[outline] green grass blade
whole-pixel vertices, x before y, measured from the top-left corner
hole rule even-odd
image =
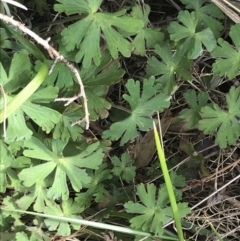
[[[84,225],[89,226],[96,228],[102,229],[115,231],[124,233],[129,234],[142,236],[149,237],[154,237],[149,233],[145,232],[136,230],[129,228],[113,225],[97,222],[90,221],[73,218],[64,217],[60,216],[45,214],[27,211],[19,210],[13,210],[2,208],[0,208],[4,211],[17,212],[31,215],[36,216],[43,217],[56,220],[59,221],[67,222]],[[162,236],[158,236],[155,238],[160,238],[165,240],[178,241],[178,239],[177,238],[161,235]]]
[[[154,129],[154,133],[157,150],[160,164],[163,174],[165,182],[167,188],[171,206],[172,208],[173,213],[178,235],[180,241],[184,241],[183,233],[182,228],[181,221],[178,208],[175,197],[173,188],[170,177],[168,169],[166,163],[165,155],[163,150],[157,129],[155,124],[153,121]]]

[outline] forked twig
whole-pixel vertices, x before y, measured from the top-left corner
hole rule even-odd
[[[76,122],[71,125],[79,124],[84,121],[86,122],[86,129],[89,129],[90,120],[89,119],[89,113],[87,103],[87,99],[81,77],[80,76],[77,70],[74,66],[74,65],[67,61],[56,49],[52,47],[49,43],[50,38],[46,40],[45,40],[40,37],[35,33],[29,29],[23,24],[6,15],[0,13],[0,17],[4,22],[9,23],[17,28],[24,33],[32,37],[35,41],[41,45],[48,51],[49,55],[52,59],[55,59],[55,64],[58,60],[59,61],[63,62],[74,74],[78,82],[80,89],[78,94],[70,98],[58,98],[54,100],[57,101],[66,101],[65,106],[69,105],[71,103],[75,100],[81,97],[83,98],[83,104],[84,108],[85,116],[83,119]]]

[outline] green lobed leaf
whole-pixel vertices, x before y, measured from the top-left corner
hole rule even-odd
[[[16,241],[30,241],[30,240],[26,234],[27,233],[21,232],[17,232],[15,237],[16,239]]]
[[[75,77],[72,71],[70,71],[68,67],[63,63],[61,62],[57,62],[52,71],[46,78],[43,84],[43,85],[47,85],[52,86],[52,85],[56,86],[60,89],[67,88],[72,86],[74,82],[74,77]],[[37,69],[40,62],[41,61],[37,61]],[[52,61],[51,64],[53,64]]]
[[[36,185],[29,188],[26,188],[25,186],[25,191],[27,191],[28,192],[16,201],[16,202],[18,206],[21,210],[26,210],[32,205],[33,205],[33,209],[38,212],[43,212],[45,207],[45,204],[49,202],[49,200],[47,197],[47,190],[46,188],[51,184],[50,179],[45,180],[41,182],[37,182]]]
[[[198,30],[197,26],[199,21],[197,17],[197,14],[194,12],[189,13],[189,11],[180,11],[178,15],[178,18],[183,25],[178,24],[180,23],[175,22],[171,22],[170,27],[169,25],[168,32],[169,30],[171,40],[176,41],[176,42],[180,41],[179,44],[181,48],[184,53],[187,53],[187,57],[190,59],[195,59],[201,55],[202,55],[203,49],[202,45],[204,45],[209,52],[210,52],[214,49],[216,45],[216,41],[212,31],[209,27],[201,31]]]
[[[212,57],[218,58],[213,65],[213,71],[215,75],[221,76],[225,76],[225,75],[230,79],[232,79],[238,75],[240,71],[240,39],[239,35],[240,29],[240,24],[235,24],[235,25],[231,27],[229,34],[235,46],[235,48],[232,47],[228,42],[223,40],[222,38],[218,39],[218,42],[219,46],[217,46],[211,54]]]
[[[83,80],[85,86],[91,87],[100,85],[109,86],[118,82],[125,72],[124,70],[120,68],[121,66],[119,62],[120,61],[114,61],[111,56],[108,50],[106,50],[102,53],[101,62],[98,66],[91,66],[91,68],[86,69],[82,68],[80,74]]]
[[[222,11],[214,4],[212,3],[203,5],[206,3],[206,0],[194,0],[196,1],[188,0],[181,0],[182,3],[185,4],[187,9],[194,9],[198,20],[199,20],[199,24],[200,24],[206,28],[209,27],[212,31],[213,32],[215,37],[219,37],[220,33],[221,30],[222,32],[223,27],[222,23],[216,19],[223,19],[224,15]]]
[[[111,159],[112,165],[113,163],[114,167],[112,170],[112,173],[116,176],[120,177],[125,181],[128,183],[131,181],[132,181],[136,174],[136,167],[134,166],[132,166],[134,162],[133,158],[132,160],[129,154],[125,152],[121,156],[121,161],[117,156],[113,156]]]
[[[43,131],[46,131],[46,133],[50,133],[50,132],[59,121],[61,116],[62,115],[58,112],[52,109],[45,107],[41,105],[38,105],[27,102],[25,102],[22,106],[21,108],[37,125],[41,127]]]
[[[141,20],[130,17],[125,14],[125,10],[115,13],[111,13],[97,12],[98,8],[99,1],[94,4],[94,3],[89,2],[89,6],[90,8],[92,3],[92,10],[89,9],[87,10],[89,14],[84,18],[75,23],[70,25],[62,31],[62,42],[66,47],[67,51],[71,51],[78,47],[79,50],[75,58],[76,62],[80,62],[82,60],[83,68],[89,68],[93,60],[95,65],[99,65],[102,54],[100,48],[100,42],[101,32],[103,35],[111,55],[115,60],[118,56],[119,51],[124,57],[130,57],[131,53],[133,49],[133,45],[120,34],[119,31],[124,31],[134,33],[136,34],[143,26],[143,22]],[[70,6],[71,8],[75,7],[75,3],[63,1],[62,8],[63,6],[70,11]],[[82,3],[86,5],[86,1],[79,0],[79,4]]]
[[[20,106],[20,109],[18,109],[12,114],[8,117],[7,138],[5,139],[9,142],[16,140],[21,140],[30,138],[33,132],[26,126],[26,122],[24,117],[24,113],[45,131],[49,133],[60,120],[61,114],[54,110],[49,108],[42,105],[38,105],[31,102],[42,103],[48,103],[52,100],[57,97],[58,88],[54,87],[47,87],[36,92],[26,101]]]
[[[31,73],[33,72],[31,70],[32,66],[30,62],[29,55],[29,53],[25,50],[23,50],[19,52],[15,52],[11,63],[7,79],[5,79],[5,80],[1,78],[0,82],[1,84],[5,82],[5,84],[3,84],[6,95],[7,94],[13,93],[17,91],[18,89],[23,87],[29,82]],[[0,74],[1,76],[2,78],[2,74]]]
[[[186,184],[186,178],[184,176],[180,175],[178,175],[175,171],[171,171],[170,174],[171,181],[173,186],[176,187],[184,187]]]
[[[143,56],[146,54],[146,47],[148,48],[152,48],[157,44],[161,42],[164,38],[164,34],[160,32],[160,30],[156,28],[148,28],[147,26],[149,21],[148,18],[150,11],[150,6],[146,4],[142,9],[139,5],[135,5],[132,9],[131,15],[137,19],[144,21],[144,25],[142,29],[138,32],[134,39],[132,43],[133,44],[135,48],[134,53]]]
[[[149,58],[146,69],[147,76],[158,76],[157,81],[161,83],[164,89],[164,93],[171,94],[175,90],[176,86],[176,79],[182,78],[185,80],[191,80],[192,76],[190,71],[192,66],[192,61],[183,56],[183,54],[179,47],[173,55],[169,44],[165,44],[155,45],[155,52],[160,58],[161,56],[162,61],[160,61],[154,56]]]
[[[11,143],[11,142],[21,140],[28,139],[31,137],[32,133],[32,131],[27,127],[23,113],[20,109],[17,109],[13,114],[8,117],[8,124],[6,132],[6,142]]]
[[[104,155],[101,148],[99,148],[99,142],[87,146],[83,151],[76,155],[70,156],[63,156],[63,151],[67,144],[67,141],[56,140],[52,140],[52,152],[41,142],[37,138],[33,137],[29,140],[25,141],[24,146],[29,148],[23,152],[25,156],[41,160],[49,161],[27,168],[23,169],[19,174],[19,179],[22,180],[25,186],[29,187],[39,182],[43,182],[50,174],[55,176],[51,187],[48,191],[47,195],[49,198],[58,199],[61,197],[64,200],[68,200],[69,192],[67,184],[67,178],[69,179],[72,186],[75,191],[79,191],[82,187],[83,183],[85,185],[91,181],[91,179],[87,174],[85,168],[96,169],[101,163]]]
[[[227,111],[221,109],[217,104],[213,104],[213,106],[207,106],[202,108],[201,111],[202,120],[199,121],[199,129],[202,130],[206,134],[211,134],[217,131],[216,138],[216,143],[222,148],[226,148],[227,145],[235,145],[238,138],[240,134],[240,128],[238,119],[240,116],[240,90],[234,87],[231,87],[230,92],[226,95],[226,99],[228,107]]]
[[[44,212],[46,214],[59,216],[71,218],[75,218],[82,219],[82,217],[74,214],[79,213],[83,211],[81,207],[75,202],[74,203],[72,199],[68,199],[67,201],[63,201],[61,206],[54,203],[49,203],[47,207],[45,207]],[[63,236],[69,236],[71,233],[71,228],[69,223],[67,222],[62,222],[57,220],[49,219],[45,219],[44,222],[50,231],[54,231],[57,230],[58,235]],[[74,225],[70,225],[77,231],[80,227],[81,226],[76,224]]]
[[[6,115],[8,118],[7,136],[6,141],[9,143],[13,141],[20,140],[28,138],[32,135],[32,131],[26,126],[24,113],[22,109],[23,105],[28,105],[29,101],[29,97],[34,93],[43,81],[48,70],[45,61],[41,68],[38,72],[36,76],[29,82],[29,78],[31,73],[31,66],[29,58],[29,53],[24,50],[18,53],[15,53],[13,58],[11,64],[8,76],[7,76],[5,70],[2,75],[0,84],[3,84],[7,92],[7,97],[6,95],[7,102]],[[33,107],[33,112],[41,118],[43,119],[38,123],[48,130],[53,126],[49,125],[56,120],[57,113],[54,113],[52,120],[52,122],[48,115],[48,118],[44,120],[39,112],[36,113],[36,111]],[[25,44],[29,50],[38,56],[38,50],[32,49],[26,42]],[[0,117],[2,123],[3,120],[3,111],[2,100],[0,103],[1,108],[0,113]],[[47,94],[45,90],[44,94],[52,96],[52,100],[54,98],[53,91],[49,89],[52,93]],[[35,118],[31,111],[27,113],[31,117]],[[51,110],[43,107],[45,111]],[[55,94],[59,91],[55,88]],[[50,102],[46,100],[45,103]],[[51,114],[54,112],[48,112]],[[44,98],[42,96],[42,101]],[[19,93],[15,92],[19,91]]]
[[[7,170],[11,165],[14,160],[13,156],[11,155],[9,150],[5,143],[1,140],[0,141],[0,154],[1,152],[0,159],[0,193],[5,193],[8,185],[7,176]]]
[[[183,94],[184,98],[185,99],[187,104],[189,105],[190,109],[186,109],[182,110],[179,116],[179,118],[183,119],[187,119],[189,128],[194,128],[197,124],[198,122],[201,118],[200,111],[202,107],[206,106],[208,100],[208,96],[206,92],[199,92],[198,95],[197,95],[195,90],[189,90]]]
[[[101,96],[104,96],[108,89],[108,87],[106,86],[102,86],[98,85],[100,86],[95,86],[94,88],[90,87],[85,89],[88,100],[88,104],[90,116],[91,120],[96,120],[100,117],[102,119],[106,118],[108,115],[108,111],[111,107],[111,104],[103,97]]]
[[[161,88],[160,84],[155,84],[155,77],[151,77],[148,79],[144,79],[142,91],[140,91],[140,82],[129,79],[125,86],[130,95],[124,94],[123,97],[129,104],[131,112],[131,115],[122,121],[116,122],[111,125],[110,130],[103,131],[103,138],[108,138],[111,140],[117,140],[121,138],[120,144],[121,146],[131,139],[132,139],[138,136],[137,130],[146,131],[152,128],[152,124],[151,115],[156,111],[161,111],[169,106],[169,97],[162,93],[159,93]]]
[[[79,110],[80,106],[76,107],[79,109],[75,110],[71,110],[71,105],[76,105],[71,103],[70,108],[69,108],[63,113],[62,114],[61,120],[57,123],[53,131],[53,138],[56,139],[61,139],[62,141],[69,140],[71,137],[73,141],[75,141],[81,137],[84,130],[83,129],[80,125],[76,125],[72,126],[72,122],[73,123],[84,117],[84,115],[81,108]]]
[[[156,192],[157,190],[154,184],[147,184],[146,189],[144,184],[137,185],[137,190],[139,197],[141,203],[135,203],[131,201],[124,204],[127,213],[134,213],[138,215],[130,219],[131,227],[145,231],[149,231],[154,233],[156,235],[163,235],[163,225],[170,221],[173,216],[172,210],[170,206],[165,206],[169,201],[165,202],[168,198],[168,194],[167,194],[166,190],[159,189],[158,195],[156,200]],[[183,217],[190,212],[186,204],[179,203],[180,216]]]
[[[82,192],[77,194],[75,200],[80,206],[85,208],[91,205],[91,200],[94,198],[96,202],[100,202],[104,201],[104,199],[110,195],[108,191],[105,187],[104,182],[105,181],[109,182],[108,180],[112,179],[111,170],[108,168],[106,163],[102,163],[97,170],[87,170],[88,175],[91,177],[91,182],[83,186],[88,189],[87,190],[86,192]]]
[[[83,0],[56,0],[61,4],[55,4],[54,6],[54,10],[60,12],[64,12],[68,15],[75,14],[86,13],[90,13],[91,9],[90,8],[89,1]],[[100,2],[102,2],[101,0]]]

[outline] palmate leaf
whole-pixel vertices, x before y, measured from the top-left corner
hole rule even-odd
[[[81,138],[83,132],[83,128],[79,125],[76,125],[72,126],[72,123],[74,123],[80,119],[83,118],[84,114],[81,108],[81,106],[75,103],[71,103],[68,107],[62,114],[61,120],[57,123],[53,131],[53,138],[56,139],[60,139],[64,141],[70,139],[71,137],[73,141],[77,141],[76,140]]]
[[[216,41],[213,33],[211,29],[207,28],[203,30],[198,30],[197,26],[198,26],[199,21],[197,17],[197,14],[194,12],[189,13],[189,11],[180,11],[178,17],[178,18],[183,25],[181,25],[177,22],[175,21],[171,22],[170,27],[169,25],[168,32],[169,30],[171,40],[178,42],[183,52],[187,54],[187,57],[191,59],[195,59],[201,55],[202,55],[203,49],[203,45],[202,47],[203,44],[210,53],[216,46]]]
[[[206,92],[200,92],[197,97],[195,90],[189,90],[185,93],[184,94],[184,98],[189,106],[192,108],[190,109],[186,109],[182,110],[179,116],[179,118],[184,119],[188,119],[188,124],[189,128],[194,128],[198,122],[201,118],[200,111],[202,107],[206,106],[208,100],[208,96]]]
[[[15,237],[16,239],[16,241],[30,241],[30,240],[27,235],[26,233],[22,232],[17,232]]]
[[[159,93],[161,88],[161,84],[155,84],[155,77],[151,77],[148,79],[144,79],[143,84],[142,93],[140,90],[140,82],[129,79],[125,86],[130,95],[124,94],[123,97],[129,104],[131,112],[130,116],[123,120],[112,124],[109,130],[103,131],[103,138],[108,138],[111,140],[117,140],[121,138],[120,144],[121,146],[131,139],[137,137],[138,133],[138,129],[142,131],[146,131],[152,128],[152,119],[150,118],[154,111],[161,111],[165,108],[169,107],[169,97],[163,93]]]
[[[54,67],[52,71],[50,75],[49,73],[42,84],[42,86],[57,86],[60,90],[64,88],[68,88],[72,86],[74,83],[74,77],[75,77],[72,71],[70,71],[68,67],[63,63],[59,61],[54,65]],[[43,63],[39,60],[38,59],[35,63],[35,70],[38,71],[41,67]],[[49,60],[48,59],[48,64],[50,68],[53,64],[53,61]],[[65,57],[64,53],[61,52],[61,54]]]
[[[81,153],[74,156],[64,157],[62,153],[68,142],[59,140],[52,140],[52,152],[41,142],[37,138],[33,137],[31,139],[24,142],[24,146],[28,149],[24,151],[24,155],[28,157],[44,161],[46,161],[41,164],[30,167],[24,169],[19,173],[19,177],[23,182],[26,187],[30,187],[35,184],[42,181],[47,178],[50,174],[54,174],[54,180],[47,194],[49,198],[57,199],[61,197],[64,200],[68,200],[69,192],[67,184],[67,177],[71,184],[73,189],[77,192],[81,189],[83,184],[90,183],[91,179],[87,174],[85,168],[96,169],[101,163],[104,155],[101,148],[99,148],[99,142],[90,145],[85,148]]]
[[[127,213],[134,213],[138,215],[130,219],[131,227],[145,231],[149,231],[154,233],[156,235],[163,235],[163,225],[172,219],[173,215],[171,206],[166,206],[169,202],[168,194],[166,189],[159,188],[157,199],[156,198],[156,192],[157,190],[155,184],[147,184],[146,189],[143,183],[137,186],[137,190],[139,197],[141,203],[135,203],[131,201],[124,204]],[[180,216],[183,217],[191,211],[188,208],[186,203],[178,203],[178,207],[180,212]]]
[[[88,100],[88,104],[90,116],[91,120],[96,120],[99,118],[101,118],[102,119],[107,117],[108,115],[108,111],[111,107],[111,105],[103,96],[107,93],[108,87],[109,86],[97,85],[93,87],[86,88],[86,93]]]
[[[217,104],[213,104],[213,106],[207,106],[202,108],[201,111],[202,120],[199,121],[199,129],[203,131],[206,134],[211,134],[217,131],[216,138],[216,143],[222,148],[226,148],[227,145],[235,145],[238,138],[240,134],[240,127],[238,118],[240,117],[240,92],[238,88],[232,87],[226,96],[226,100],[228,107],[227,111],[222,110]]]
[[[100,65],[96,66],[92,66],[87,69],[81,69],[80,76],[82,77],[84,86],[88,101],[88,108],[90,115],[91,120],[97,120],[100,116],[100,118],[104,118],[108,116],[108,111],[111,107],[110,103],[106,100],[105,95],[108,90],[108,86],[109,86],[118,82],[120,78],[124,75],[124,71],[120,67],[119,62],[113,63],[112,59],[109,53],[106,49],[102,54],[101,61]],[[79,104],[73,103],[64,109],[58,105],[55,109],[62,109],[62,115],[59,121],[54,128],[53,135],[54,139],[67,140],[71,138],[75,140],[81,137],[83,130],[82,126],[78,125],[71,126],[72,124],[85,116],[82,110],[82,106]],[[65,86],[71,85],[70,91],[67,92],[67,97],[77,94],[79,90],[79,86],[74,84],[74,77],[71,75],[67,77],[65,70],[69,73],[70,71],[62,68],[58,68],[59,74],[57,75],[53,73],[46,78],[45,82],[48,87],[54,84],[61,88]],[[62,75],[68,78],[63,80]],[[46,94],[42,95],[46,97]]]
[[[48,133],[52,130],[54,126],[60,119],[61,115],[56,111],[50,108],[46,107],[42,105],[38,105],[38,103],[48,103],[56,98],[58,93],[58,88],[50,86],[44,89],[40,89],[36,92],[8,117],[7,135],[6,142],[11,143],[9,142],[30,138],[32,131],[27,127],[25,118],[24,114],[25,114],[44,130]],[[31,77],[32,71],[31,72],[32,67],[31,63],[29,59],[29,54],[24,50],[17,53],[15,53],[12,60],[10,68],[7,74],[0,62],[0,84],[2,84],[4,89],[6,92],[6,98],[8,103],[12,101],[18,91],[22,89],[28,82]],[[2,95],[0,98],[0,111],[3,107]]]
[[[132,160],[131,158],[127,152],[126,152],[121,155],[121,161],[117,156],[113,156],[111,159],[112,165],[113,163],[114,167],[112,170],[112,172],[115,176],[120,177],[125,181],[129,183],[131,181],[132,181],[136,174],[136,167],[134,166],[132,166],[134,162],[133,158]]]
[[[79,50],[75,57],[76,62],[80,62],[82,60],[83,68],[89,68],[93,60],[95,65],[99,65],[101,56],[100,42],[101,32],[103,35],[111,55],[115,60],[118,56],[119,51],[124,57],[130,57],[131,53],[133,49],[133,45],[120,34],[118,30],[120,30],[136,34],[143,26],[143,21],[125,15],[126,10],[122,10],[116,13],[111,13],[97,12],[103,0],[97,0],[93,1],[87,0],[78,0],[74,1],[58,0],[59,4],[55,4],[54,9],[59,12],[65,12],[66,14],[70,14],[79,13],[77,14],[85,13],[86,17],[71,25],[64,29],[62,33],[62,42],[66,47],[67,51],[71,51],[78,47]]]
[[[48,178],[36,183],[36,185],[29,187],[24,186],[23,191],[21,191],[26,193],[21,197],[18,197],[17,201],[16,199],[16,203],[21,210],[27,210],[32,204],[34,211],[41,212],[43,212],[46,204],[52,201],[47,197],[47,189],[52,183],[52,178]]]
[[[156,45],[155,48],[154,52],[160,57],[161,57],[162,61],[160,61],[154,56],[148,59],[147,67],[146,68],[147,76],[152,76],[158,77],[156,82],[160,82],[162,84],[165,93],[170,94],[174,91],[176,86],[176,81],[174,80],[182,78],[185,80],[189,80],[192,78],[190,70],[191,70],[192,64],[192,60],[190,60],[183,56],[182,52],[179,48],[173,55],[170,47],[168,44],[164,43],[165,44]]]
[[[17,109],[13,114],[8,117],[8,124],[6,132],[7,139],[6,137],[6,142],[10,143],[14,141],[28,139],[31,137],[32,133],[32,132],[27,126],[25,120],[23,111],[21,109]]]
[[[31,232],[29,235],[29,232],[17,232],[15,236],[15,239],[11,239],[11,240],[22,241],[35,241],[33,240],[42,241],[49,241],[49,237],[47,233],[46,233],[41,229],[39,227],[33,226],[35,227],[29,227],[29,231]]]
[[[32,73],[31,68],[33,67],[32,66],[29,60],[29,53],[25,50],[21,50],[23,51],[17,52],[15,53],[12,60],[8,74],[4,72],[6,70],[2,70],[0,74],[1,78],[0,82],[4,85],[4,89],[6,93],[12,93],[16,91],[20,88],[27,84],[29,80]],[[3,74],[4,76],[1,75]]]
[[[91,182],[85,185],[84,187],[87,188],[87,191],[76,194],[76,196],[75,200],[80,206],[85,208],[91,205],[91,201],[94,198],[96,202],[100,202],[104,200],[108,195],[109,197],[109,191],[105,188],[104,183],[104,181],[110,182],[108,180],[112,179],[111,170],[108,168],[106,163],[102,163],[97,170],[87,170],[88,175],[91,177]]]
[[[16,203],[21,210],[27,210],[32,204],[33,206],[34,211],[41,212],[43,212],[46,204],[47,202],[48,204],[49,200],[47,196],[47,189],[45,188],[49,187],[50,184],[51,186],[51,179],[47,179],[37,183],[36,184],[35,186],[28,187],[26,188],[25,186],[25,195],[24,195],[16,201]]]
[[[25,189],[21,184],[19,179],[18,178],[15,170],[29,166],[31,160],[25,157],[21,156],[15,158],[16,154],[13,145],[17,143],[11,143],[11,145],[6,145],[6,143],[2,140],[0,140],[0,193],[5,193],[7,187],[8,188],[14,188],[15,191],[22,191]],[[23,144],[22,141],[21,144]]]
[[[222,12],[216,5],[212,3],[204,5],[204,2],[205,4],[206,0],[194,0],[196,1],[188,0],[181,0],[182,3],[185,4],[187,9],[193,9],[196,14],[197,18],[199,21],[205,28],[209,27],[212,31],[213,32],[215,37],[219,37],[220,31],[222,31],[223,27],[223,25],[216,19],[222,19],[224,18],[224,14]]]
[[[240,30],[240,24],[237,24],[233,26],[232,25],[229,35],[231,37],[232,41],[235,46],[235,48],[234,48],[226,41],[225,41],[221,38],[218,39],[218,42],[219,46],[217,46],[211,54],[211,56],[218,58],[213,65],[213,71],[215,75],[221,76],[225,76],[225,75],[230,79],[232,79],[238,75],[240,71],[240,34],[239,36]]]
[[[10,150],[9,152],[8,148],[5,143],[1,140],[0,141],[0,154],[1,152],[0,159],[0,193],[4,193],[6,192],[7,184],[7,170],[11,165],[14,160],[14,159],[10,154]]]
[[[39,89],[40,93],[36,92],[32,95],[32,97],[22,104],[19,109],[9,116],[8,119],[7,136],[6,141],[11,142],[15,140],[20,140],[29,138],[32,134],[32,132],[26,125],[24,115],[23,113],[27,114],[36,124],[42,128],[42,130],[48,133],[53,129],[56,123],[58,123],[61,117],[61,114],[54,110],[50,108],[46,107],[42,105],[38,105],[37,102],[42,103],[47,103],[51,101],[49,100],[54,100],[57,96],[58,88],[54,87],[48,87],[43,90]],[[44,93],[46,95],[41,95]]]
[[[133,44],[135,48],[134,53],[139,55],[144,56],[146,52],[146,47],[148,48],[152,48],[157,44],[161,42],[164,38],[164,34],[160,32],[160,30],[156,28],[148,28],[147,26],[149,21],[148,18],[150,12],[150,8],[148,4],[144,5],[143,9],[138,5],[134,6],[132,9],[131,15],[137,19],[145,21],[144,22],[144,26],[137,34],[134,38],[133,42],[131,43]]]
[[[48,203],[48,206],[44,208],[44,213],[46,214],[58,216],[71,218],[82,219],[82,217],[74,214],[79,213],[81,213],[83,210],[78,204],[77,202],[73,202],[72,198],[67,200],[68,201],[63,201],[61,205],[61,206],[54,203]],[[58,235],[63,236],[69,236],[71,233],[71,227],[69,226],[72,226],[74,230],[78,230],[81,226],[78,224],[71,224],[71,225],[67,222],[50,219],[45,219],[44,222],[50,231],[54,231],[57,230]]]
[[[83,81],[84,86],[88,101],[88,108],[90,115],[90,120],[96,120],[100,118],[106,118],[108,115],[108,111],[111,107],[111,104],[106,100],[105,96],[110,86],[118,82],[124,74],[124,70],[120,68],[120,65],[118,61],[113,61],[108,50],[106,50],[102,53],[100,65],[96,66],[92,65],[89,69],[81,68],[80,75]],[[82,131],[82,127],[77,125],[72,127],[71,126],[72,123],[82,118],[84,114],[80,105],[76,109],[76,105],[75,103],[73,108],[67,107],[67,109],[62,111],[63,113],[60,122],[56,126],[54,130],[54,137],[55,139],[59,138],[63,140],[70,138],[75,139],[81,135]],[[54,83],[58,86],[67,85],[62,82],[62,77],[59,81],[60,76],[55,76],[52,80],[50,75],[46,79],[47,85],[51,85]],[[75,83],[70,89],[70,90],[65,97],[68,97],[77,94],[79,90],[79,86]],[[68,80],[73,84],[74,79]]]

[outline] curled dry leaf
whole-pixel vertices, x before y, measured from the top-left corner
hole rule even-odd
[[[121,241],[123,240],[116,238],[118,237],[115,237],[114,233],[111,231],[109,231],[105,233],[102,233],[105,241]]]
[[[135,164],[136,168],[140,168],[148,165],[156,151],[155,139],[154,138],[154,133],[153,129],[152,129],[148,131],[141,140],[140,142],[139,142],[133,147],[132,152],[132,156],[135,160]],[[162,136],[164,136],[167,130],[171,124],[173,117],[165,117],[161,119],[161,128]]]

